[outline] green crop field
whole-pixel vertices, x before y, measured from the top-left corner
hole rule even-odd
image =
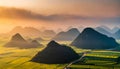
[[[80,62],[75,63],[69,67],[72,69],[120,69],[120,63],[117,64],[116,60],[117,62],[119,55],[120,57],[120,52],[114,51],[100,50],[92,50],[91,53],[87,54],[83,59],[84,59],[84,64],[83,61],[78,61]],[[77,49],[77,51],[79,54],[82,50],[79,49]],[[83,50],[84,51],[82,52],[87,51],[91,51],[89,50]]]
[[[85,61],[84,64],[82,62],[81,64],[79,60],[79,62],[72,65],[71,66],[70,68],[73,69],[120,69],[120,64],[116,64],[117,57],[120,55],[120,52],[106,51],[94,51],[90,54],[87,54],[84,58]]]
[[[42,50],[44,48],[40,49],[42,48],[38,49],[40,48],[32,49],[20,49],[8,48],[0,47],[0,69],[63,69],[64,65],[63,63],[63,65],[57,64],[43,64],[35,63],[30,61],[33,56],[38,52]]]
[[[6,43],[5,42],[4,40],[2,41],[0,41],[0,46],[1,44],[0,49],[0,69],[62,69],[68,64],[45,64],[35,63],[30,61],[34,55],[38,53],[40,51],[44,49],[46,47],[39,48],[27,49],[10,48],[6,48],[2,46]],[[82,54],[80,53],[87,51],[91,51],[91,53],[86,55],[84,58],[86,63],[91,64],[96,64],[94,65],[84,65],[79,63],[79,62],[72,65],[71,66],[70,68],[73,69],[114,69],[112,68],[116,69],[120,69],[120,64],[114,64],[116,63],[115,61],[118,56],[120,56],[120,52],[109,51],[101,50],[86,50],[80,49],[73,47],[72,47],[78,54]],[[65,44],[69,44],[69,42],[61,42],[59,43]],[[46,45],[48,42],[41,42],[44,44],[45,47]]]
[[[39,48],[25,49],[11,48],[7,48],[2,46],[6,43],[7,40],[0,38],[1,42],[0,40],[0,69],[63,69],[66,64],[44,64],[40,63],[42,64],[29,61],[33,58],[31,57],[33,57],[40,51],[46,47]],[[42,42],[44,45],[45,47],[48,42],[47,40],[46,42]]]

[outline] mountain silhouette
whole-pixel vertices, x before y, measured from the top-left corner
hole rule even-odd
[[[113,32],[112,29],[111,29],[108,27],[104,25],[103,25],[99,26],[99,27],[111,33]]]
[[[15,41],[26,42],[26,40],[18,33],[13,36],[12,37],[11,41]]]
[[[11,35],[13,35],[17,33],[19,33],[23,35],[23,36],[32,37],[39,37],[43,35],[40,35],[41,33],[42,32],[37,29],[33,27],[26,27],[16,26],[16,27],[11,30],[11,31],[6,34]]]
[[[102,28],[110,33],[114,33],[118,31],[120,28],[116,26],[112,28],[112,29],[106,26],[103,25],[98,27]]]
[[[111,37],[107,37],[107,36],[100,33],[91,28],[88,28],[84,29],[82,33],[70,44],[79,48],[92,49],[106,49],[113,48],[119,46],[119,45],[115,40],[115,39]]]
[[[61,45],[54,41],[51,41],[51,43],[50,41],[45,49],[34,56],[31,61],[39,63],[54,64],[58,64],[69,63],[79,58],[79,56],[74,50],[67,46]]]
[[[53,30],[45,30],[41,29],[39,31],[37,28],[31,27],[25,27],[17,26],[15,27],[10,31],[6,33],[2,34],[0,34],[8,37],[13,35],[17,33],[19,33],[23,35],[25,37],[30,37],[34,38],[43,37],[41,38],[45,37],[43,38],[49,38],[49,39],[53,38],[56,34],[57,33]]]
[[[111,33],[103,28],[99,27],[97,27],[94,29],[101,33],[110,37],[112,37],[112,33]]]
[[[40,41],[44,41],[44,39],[40,37],[36,37],[38,38],[34,38],[35,40]]]
[[[118,27],[114,27],[112,30],[113,33],[117,32],[120,28]]]
[[[43,45],[41,44],[36,40],[34,40],[30,43],[33,44],[31,45],[35,47],[36,45],[36,47],[41,46]]]
[[[61,32],[56,35],[56,36],[52,38],[52,40],[63,41],[71,41],[75,39],[80,33],[78,30],[79,29],[73,28],[71,29],[66,32]]]
[[[17,34],[13,35],[11,39],[8,43],[5,44],[5,47],[12,47],[25,48],[35,48],[41,46],[41,44],[40,44],[35,40],[31,42],[29,42],[22,37],[18,32]]]
[[[118,31],[114,33],[114,38],[119,39],[120,39],[120,28]]]
[[[50,38],[54,37],[56,34],[57,33],[52,30],[44,30],[42,33],[43,37]]]

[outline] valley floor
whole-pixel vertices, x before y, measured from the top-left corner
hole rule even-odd
[[[30,49],[26,49],[10,48],[6,48],[1,46],[0,49],[0,69],[62,69],[68,64],[44,64],[40,63],[42,64],[32,62],[30,61],[32,58],[34,56],[40,51],[44,49],[45,48],[38,48]],[[82,63],[81,65],[81,61],[70,66],[71,69],[120,69],[120,64],[118,63],[117,65],[116,62],[117,58],[120,56],[120,52],[111,51],[101,50],[85,50],[72,47],[77,53],[81,54],[83,52],[90,51],[92,52],[88,54],[83,58],[85,59],[85,63]]]
[[[19,49],[9,48],[5,48],[1,47],[0,50],[0,69],[64,69],[62,68],[66,65],[62,64],[64,65],[56,64],[50,64],[52,65],[48,64],[43,64],[35,63],[30,61],[32,57],[36,54],[38,53],[36,52],[40,52],[38,51],[43,50],[38,48],[39,49]]]

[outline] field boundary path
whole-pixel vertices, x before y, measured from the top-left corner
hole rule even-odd
[[[75,63],[81,60],[85,57],[88,52],[83,52],[82,56],[78,59],[66,65],[63,69],[70,69],[70,66]]]

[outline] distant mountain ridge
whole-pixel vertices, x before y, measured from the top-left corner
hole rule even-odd
[[[56,32],[53,31],[53,30],[44,30],[44,31],[40,31],[40,30],[38,30],[37,28],[34,28],[34,27],[21,27],[21,26],[17,26],[13,28],[10,32],[7,33],[4,33],[3,35],[6,35],[6,36],[11,36],[17,33],[19,33],[22,34],[24,37],[30,37],[31,38],[32,37],[32,38],[41,38],[42,37],[42,38],[51,38],[54,37],[56,35]],[[41,29],[42,30],[42,29]],[[1,35],[2,35],[2,34]]]
[[[110,37],[112,37],[116,39],[116,40],[120,40],[120,28],[118,27],[114,27],[113,29],[109,29],[109,28],[105,26],[104,27],[98,26],[100,27],[96,27],[95,30]]]
[[[9,37],[17,33],[19,33],[25,37],[26,38],[43,38],[40,40],[41,39],[37,39],[41,41],[44,40],[50,40],[65,41],[73,41],[80,33],[78,29],[76,28],[71,28],[67,31],[64,32],[64,31],[59,32],[58,34],[53,30],[45,30],[41,31],[33,27],[25,27],[17,26],[10,31],[10,32],[2,34],[0,34],[1,37]],[[116,39],[117,40],[119,40],[120,38],[119,32],[120,28],[119,27],[115,27],[112,29],[111,29],[106,26],[99,26],[93,29],[95,29],[95,30],[110,37],[112,37]],[[83,29],[83,27],[80,28]],[[113,33],[114,32],[116,33]]]
[[[52,40],[63,41],[71,41],[75,39],[80,33],[77,28],[73,28],[71,29],[66,32],[62,32],[58,33],[55,37],[52,38]]]
[[[100,27],[96,27],[95,30],[101,33],[110,37],[114,37],[112,36],[114,35],[105,29]]]
[[[11,41],[19,41],[22,42],[20,41],[25,42],[27,41],[18,33],[14,35],[13,35],[11,39]]]
[[[23,35],[23,36],[32,37],[36,37],[40,36],[41,33],[42,32],[37,29],[33,27],[24,27],[24,28],[20,26],[18,26],[14,28],[9,32],[7,33],[11,35],[12,35],[16,33],[19,33]]]
[[[47,37],[47,38],[51,37],[51,38],[55,36],[56,34],[56,32],[52,30],[44,30],[42,33],[43,37]]]
[[[101,28],[102,28],[110,33],[114,33],[118,31],[120,28],[120,27],[114,26],[116,27],[110,28],[106,26],[102,26],[104,25],[100,26],[97,26]]]
[[[120,38],[120,28],[118,31],[114,33],[114,37],[119,40]]]
[[[24,48],[36,48],[41,46],[43,45],[39,43],[35,40],[31,40],[33,41],[29,42],[22,37],[18,32],[17,34],[13,35],[10,41],[3,46],[7,47],[11,47]]]

